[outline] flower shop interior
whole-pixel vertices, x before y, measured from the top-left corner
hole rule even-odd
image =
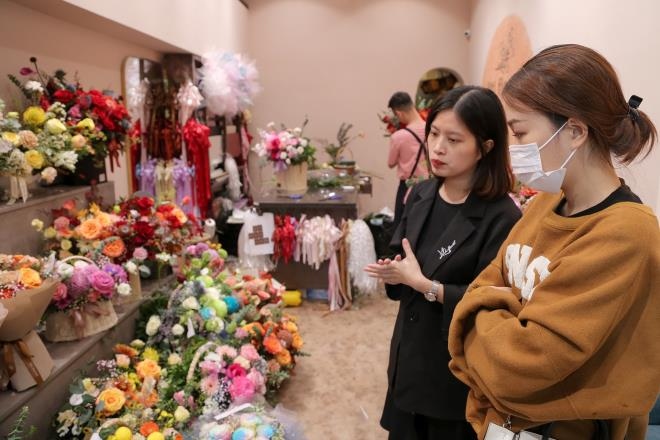
[[[644,96],[646,114],[660,122],[660,92],[655,75],[660,47],[655,29],[660,6],[653,0],[626,3],[615,0],[196,0],[0,0],[0,388],[0,438],[41,439],[386,439],[379,422],[386,394],[389,345],[398,306],[362,268],[386,253],[399,177],[387,164],[389,136],[396,122],[388,112],[388,99],[396,90],[409,92],[422,115],[434,98],[461,84],[479,84],[499,91],[512,73],[543,47],[572,41],[602,52],[616,67],[625,93]],[[655,150],[646,160],[617,170],[637,195],[657,212],[660,202],[660,154]]]

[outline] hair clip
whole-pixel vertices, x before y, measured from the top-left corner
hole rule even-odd
[[[628,101],[629,110],[628,115],[633,122],[637,122],[639,119],[639,114],[637,109],[643,100],[644,99],[636,95],[632,95]]]

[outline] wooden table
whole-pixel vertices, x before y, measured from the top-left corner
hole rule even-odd
[[[336,200],[322,200],[323,194],[319,192],[308,192],[301,198],[295,199],[276,194],[255,198],[255,204],[261,212],[267,212],[279,215],[290,215],[298,219],[304,214],[307,218],[328,215],[339,225],[342,219],[357,219],[357,201],[358,193],[354,191],[346,192],[339,190],[333,191],[342,197]],[[325,262],[318,271],[305,264],[293,262],[286,264],[280,261],[273,273],[274,277],[288,288],[295,289],[328,289],[328,262]]]

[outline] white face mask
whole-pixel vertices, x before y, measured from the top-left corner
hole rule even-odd
[[[513,172],[522,184],[534,189],[545,192],[556,193],[560,191],[566,172],[566,166],[572,158],[577,150],[573,150],[564,162],[559,169],[546,172],[543,169],[540,153],[541,150],[551,142],[566,125],[567,121],[540,147],[535,143],[520,145],[510,145],[509,150]]]

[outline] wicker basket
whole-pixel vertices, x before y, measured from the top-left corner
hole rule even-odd
[[[61,342],[78,340],[101,332],[113,327],[117,324],[118,319],[111,300],[107,300],[94,303],[85,304],[80,308],[64,311],[58,311],[49,314],[46,319],[46,327],[44,335],[47,340],[53,342]],[[79,256],[74,256],[61,260],[67,262],[75,259],[84,261],[90,264],[95,264],[92,260]]]

